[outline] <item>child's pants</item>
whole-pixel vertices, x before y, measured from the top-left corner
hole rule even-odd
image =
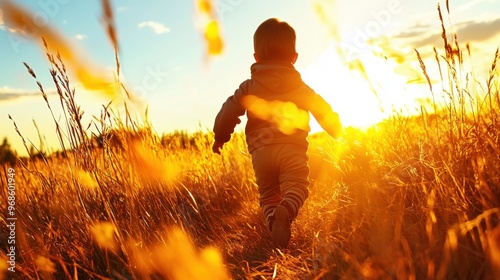
[[[308,148],[293,144],[277,144],[262,147],[252,152],[252,162],[256,177],[260,198],[260,205],[263,210],[267,225],[270,228],[275,207],[281,204],[288,209],[290,219],[293,220],[297,215],[299,210],[308,196],[309,179],[308,181],[309,171],[307,149]]]

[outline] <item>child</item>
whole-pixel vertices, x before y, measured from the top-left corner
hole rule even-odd
[[[278,246],[286,249],[291,236],[291,223],[296,217],[305,200],[308,196],[309,172],[307,151],[308,147],[307,137],[309,130],[309,111],[313,115],[322,127],[333,137],[338,137],[343,130],[338,116],[327,102],[304,83],[293,65],[298,57],[295,47],[296,37],[294,29],[287,23],[275,18],[271,18],[263,22],[257,29],[254,35],[254,57],[256,61],[251,67],[251,78],[243,82],[231,97],[227,99],[216,117],[214,126],[215,140],[213,147],[213,152],[220,154],[220,150],[230,139],[236,125],[240,123],[239,117],[247,113],[248,120],[245,131],[248,148],[251,155],[260,197],[260,204],[273,239]]]

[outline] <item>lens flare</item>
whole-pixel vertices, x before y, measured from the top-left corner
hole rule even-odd
[[[37,256],[34,262],[38,270],[43,272],[54,273],[56,272],[56,267],[54,263],[47,258],[43,256]]]
[[[204,37],[207,47],[207,52],[208,56],[213,56],[222,54],[223,49],[224,45],[220,29],[219,23],[216,18],[216,14],[212,0],[195,0],[195,5],[197,8],[197,19],[199,23],[199,27]]]
[[[244,97],[243,103],[249,112],[257,117],[257,118],[271,122],[273,124],[282,132],[289,135],[295,133],[297,129],[304,130],[309,130],[309,113],[299,108],[293,103],[274,100],[272,101],[268,101],[253,95],[249,95]]]
[[[134,168],[134,170],[141,179],[145,181],[158,181],[166,183],[172,183],[176,179],[180,172],[180,167],[173,162],[167,162],[161,161],[152,148],[146,148],[146,144],[139,140],[132,140],[129,146],[130,156],[130,162]]]
[[[93,234],[95,240],[101,247],[109,250],[114,251],[119,247],[116,240],[116,236],[115,232],[117,230],[113,223],[109,222],[101,222],[97,223],[91,227],[91,231]]]
[[[222,256],[219,250],[214,247],[208,247],[198,250],[189,236],[182,230],[178,228],[167,230],[168,236],[164,241],[163,245],[154,247],[150,249],[138,248],[134,245],[130,247],[132,262],[137,265],[137,269],[145,276],[147,276],[154,272],[156,272],[166,279],[172,279],[176,280],[187,279],[199,280],[208,279],[214,279],[223,280],[230,279],[229,274],[224,265]]]

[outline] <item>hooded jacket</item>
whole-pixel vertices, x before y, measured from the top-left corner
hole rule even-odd
[[[263,146],[288,143],[308,148],[307,136],[310,130],[309,123],[309,111],[313,115],[323,129],[333,137],[338,137],[342,129],[338,115],[334,112],[329,104],[302,81],[300,74],[291,63],[282,61],[267,61],[254,63],[251,67],[251,78],[241,83],[235,93],[226,100],[216,117],[214,126],[215,140],[222,143],[228,142],[234,130],[235,126],[241,122],[239,117],[247,113],[248,120],[245,130],[248,147],[250,152]]]

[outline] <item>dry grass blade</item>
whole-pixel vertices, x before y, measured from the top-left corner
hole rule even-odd
[[[31,67],[25,62],[23,62],[24,65],[28,71],[31,76],[36,79],[37,78],[36,75]]]
[[[442,29],[441,36],[442,40],[443,38],[444,47],[446,52],[446,56],[447,58],[451,58],[452,50],[451,46],[448,41],[446,29],[444,25],[444,21],[441,10],[440,4],[438,3],[437,9],[438,11],[439,19],[441,23],[441,31]]]
[[[115,50],[119,50],[119,48],[116,29],[114,21],[114,17],[113,10],[112,11],[110,0],[101,0],[101,5],[103,9],[102,21],[103,21],[107,35],[111,42]]]
[[[114,49],[115,55],[115,60],[117,73],[117,77],[120,77],[120,62],[118,56],[119,50],[118,37],[116,28],[115,23],[113,11],[111,5],[110,0],[101,0],[101,4],[103,11],[102,20],[105,27],[106,33],[111,42]]]
[[[32,20],[37,17],[31,12],[19,6],[11,1],[1,1],[0,6],[4,13],[4,18],[6,25],[22,34],[30,34],[41,43],[43,37],[43,43],[60,54],[71,70],[73,74],[82,84],[84,88],[93,91],[99,91],[104,93],[111,98],[121,99],[120,87],[114,80],[113,76],[104,68],[94,62],[62,35],[55,28],[50,25],[41,25],[37,24]]]
[[[424,63],[420,54],[417,49],[414,49],[416,53],[418,61],[419,61],[420,66],[427,81],[430,91],[433,92],[433,87],[429,76],[426,69],[425,63]]]
[[[116,115],[108,102],[88,126],[82,123],[83,110],[76,101],[76,92],[66,71],[67,56],[76,53],[49,27],[37,30],[44,34],[44,45],[51,48],[61,40],[60,55],[46,55],[51,65],[50,74],[57,91],[63,116],[58,118],[41,83],[37,79],[37,85],[51,113],[63,151],[49,154],[41,143],[37,152],[29,138],[24,137],[10,115],[14,127],[31,158],[20,158],[16,167],[16,207],[20,227],[16,232],[19,241],[19,279],[336,279],[498,279],[500,275],[500,152],[498,48],[488,76],[482,81],[488,86],[479,90],[493,100],[470,116],[464,103],[475,101],[462,60],[456,35],[453,50],[448,42],[441,11],[438,5],[444,49],[415,53],[434,98],[435,80],[441,80],[443,97],[455,102],[440,108],[434,99],[434,113],[423,110],[416,116],[396,115],[365,131],[347,127],[343,139],[336,141],[321,133],[309,136],[310,194],[299,215],[292,225],[292,239],[287,249],[275,249],[258,204],[259,195],[244,134],[235,133],[220,156],[212,154],[213,135],[202,131],[193,133],[179,132],[158,136],[150,123],[137,121],[125,105],[126,115],[124,119]],[[10,2],[0,2],[10,13],[6,17],[11,28],[22,28],[31,15]],[[208,53],[220,51],[218,24],[211,35],[205,37]],[[115,32],[110,1],[103,1],[103,18],[107,21],[106,32]],[[201,14],[212,18],[214,11],[213,1],[195,1]],[[283,111],[295,112],[293,127],[303,127],[303,114],[293,107],[283,105]],[[354,60],[346,66],[368,76],[361,61]],[[258,104],[263,118],[270,118],[270,110],[262,100],[252,100]],[[436,59],[439,76],[433,78],[428,59]],[[69,73],[80,66],[70,58]],[[108,35],[117,51],[116,34]],[[30,76],[37,77],[29,65],[24,63]],[[0,169],[0,177],[7,178],[6,167]],[[0,265],[0,276],[7,267]],[[325,17],[327,11],[321,11],[318,16]]]

